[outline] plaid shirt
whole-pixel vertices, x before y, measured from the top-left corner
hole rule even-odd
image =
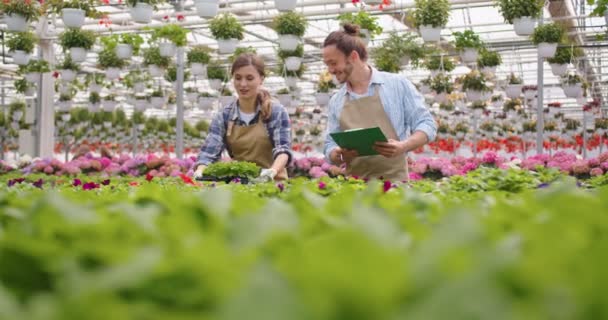
[[[260,119],[259,106],[255,116],[249,124],[246,123],[239,118],[237,99],[225,107],[222,111],[215,116],[210,126],[207,137],[200,151],[196,165],[208,165],[219,160],[223,150],[227,149],[230,156],[232,157],[231,151],[227,148],[226,137],[226,132],[229,121],[233,119],[235,125],[245,126],[257,124]],[[281,154],[287,154],[289,158],[288,164],[292,161],[291,146],[291,133],[290,120],[287,112],[283,106],[277,103],[273,103],[271,115],[266,127],[273,146],[272,154],[274,159]]]

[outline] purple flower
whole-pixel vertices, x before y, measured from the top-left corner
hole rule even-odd
[[[15,185],[16,181],[13,179],[12,179],[8,181],[8,187],[11,187]]]
[[[547,183],[542,183],[538,185],[537,188],[541,189],[544,188],[548,187],[550,185]]]
[[[390,190],[393,186],[390,180],[385,180],[383,184],[383,190],[385,193]]]
[[[39,179],[39,180],[32,183],[33,185],[34,186],[38,188],[42,189],[42,186],[44,182],[42,179]]]
[[[84,184],[83,185],[83,190],[92,190],[98,188],[99,188],[99,184],[97,184],[93,182],[89,182]]]
[[[276,185],[280,191],[281,192],[283,192],[285,187],[283,183],[277,183]]]
[[[100,183],[105,186],[106,186],[110,184],[110,180],[108,179],[104,180]]]
[[[75,187],[82,185],[82,181],[79,179],[74,179],[72,185]]]
[[[318,186],[319,189],[324,190],[326,188],[326,184],[322,181],[319,181]]]

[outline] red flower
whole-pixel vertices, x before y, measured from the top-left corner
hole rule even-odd
[[[53,77],[57,79],[59,76],[59,72],[58,71],[54,71],[52,75]]]
[[[163,18],[164,21],[168,21],[169,20],[169,16],[167,15],[166,14]]]
[[[146,176],[146,180],[149,182],[153,180],[154,176],[149,173],[147,173]]]
[[[183,21],[185,18],[183,14],[179,14],[178,16],[177,14],[177,20],[179,21]]]
[[[192,179],[188,176],[182,173],[182,174],[179,175],[180,179],[181,178],[184,183],[192,185],[196,185]]]
[[[128,185],[133,186],[139,186],[139,183],[137,181],[133,181],[128,183],[130,184]]]
[[[385,180],[383,184],[383,190],[385,193],[391,189],[392,188],[392,184],[390,180]]]

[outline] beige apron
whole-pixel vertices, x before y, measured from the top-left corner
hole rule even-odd
[[[255,125],[245,126],[235,125],[233,120],[228,123],[226,138],[227,145],[231,152],[233,159],[239,161],[247,161],[256,163],[259,166],[266,169],[271,167],[273,163],[273,148],[266,126],[261,118]],[[285,169],[278,173],[274,180],[283,180],[287,179],[287,170]]]
[[[374,127],[378,126],[388,139],[400,140],[385,111],[380,98],[377,85],[374,91],[374,95],[354,100],[349,99],[349,94],[346,94],[345,99],[344,106],[340,116],[340,127],[342,131],[353,129]],[[405,155],[401,155],[391,158],[387,158],[381,155],[376,155],[372,156],[363,156],[355,158],[347,167],[347,174],[367,178],[378,178],[382,177],[394,181],[402,181],[407,179]]]

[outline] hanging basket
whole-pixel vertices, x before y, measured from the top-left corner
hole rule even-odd
[[[420,26],[419,29],[421,36],[425,42],[436,42],[440,41],[442,28],[436,28],[432,26],[428,26],[424,25],[426,26]]]
[[[37,83],[40,79],[40,73],[36,72],[29,72],[25,74],[25,78],[28,82],[33,83]]]
[[[164,70],[159,67],[156,65],[153,64],[148,66],[148,71],[152,77],[159,77],[163,76]]]
[[[30,59],[30,54],[27,53],[27,52],[20,50],[16,50],[10,53],[12,53],[13,62],[18,65],[26,65],[29,63]]]
[[[216,16],[218,12],[219,8],[219,0],[197,0],[195,1],[195,5],[198,15],[202,18],[212,18]]]
[[[483,98],[482,91],[472,90],[467,90],[466,93],[467,99],[472,102],[478,101],[482,101],[482,96]]]
[[[134,22],[141,23],[148,23],[150,22],[154,12],[154,7],[146,3],[138,2],[137,2],[135,6],[131,8],[130,13],[132,18]]]
[[[208,77],[207,76],[207,66],[201,63],[191,63],[190,67],[191,71],[192,74],[196,76],[200,76],[204,78]]]
[[[300,42],[300,38],[294,35],[286,34],[288,35],[279,35],[278,40],[279,48],[284,51],[295,51],[297,48]]]
[[[74,80],[75,79],[77,74],[74,70],[64,69],[65,70],[60,70],[60,75],[62,80],[66,82],[70,82]]]
[[[283,12],[287,11],[291,11],[295,9],[297,4],[297,0],[274,0],[275,4],[275,8],[279,11]]]
[[[113,112],[115,109],[118,103],[116,101],[108,100],[103,100],[102,103],[103,110],[107,112]]]
[[[115,80],[119,78],[120,76],[120,69],[118,68],[107,68],[105,74],[106,78],[109,80]]]
[[[583,92],[581,83],[577,83],[572,85],[568,85],[564,84],[562,87],[564,91],[564,94],[569,98],[577,98],[581,96]]]
[[[399,60],[401,66],[405,66],[409,65],[410,61],[411,63],[411,58],[408,56],[404,56],[400,58],[400,62]]]
[[[163,42],[159,44],[159,48],[160,54],[162,57],[171,57],[175,56],[176,52],[176,45],[170,42]]]
[[[209,110],[213,107],[213,103],[215,100],[214,98],[210,97],[200,97],[198,101],[198,105],[199,109],[204,110]]]
[[[63,8],[62,11],[62,19],[66,27],[71,28],[80,28],[84,25],[85,19],[85,11],[81,9],[73,8]]]
[[[496,72],[497,67],[496,66],[492,67],[482,67],[480,71],[486,75],[491,76],[489,75],[494,75]]]
[[[533,34],[536,24],[536,19],[529,17],[521,17],[519,18],[514,18],[513,20],[514,30],[517,35],[522,36],[529,36]]]
[[[235,97],[233,96],[221,96],[220,95],[219,100],[221,106],[225,106],[231,103],[235,100]]]
[[[235,52],[239,42],[238,39],[217,39],[218,45],[218,52],[221,54],[232,54]]]
[[[144,92],[146,88],[144,83],[140,82],[138,82],[133,85],[133,91],[136,93],[140,93]]]
[[[521,94],[523,85],[516,85],[510,84],[506,86],[505,91],[506,94],[509,98],[514,99],[518,98]]]
[[[89,90],[92,94],[93,92],[97,93],[100,93],[102,89],[102,86],[98,84],[94,83],[91,83],[89,86]]]
[[[299,70],[301,66],[302,60],[300,57],[296,57],[290,56],[292,57],[287,57],[285,60],[285,68],[289,71],[295,71]]]
[[[553,75],[557,76],[561,76],[566,74],[568,70],[568,64],[550,64],[550,65]]]
[[[319,92],[317,93],[316,94],[316,101],[319,106],[323,106],[327,105],[330,99],[330,97],[329,93]]]
[[[441,92],[443,93],[439,93],[435,94],[434,99],[434,101],[440,104],[446,103],[448,100],[447,93],[445,92]]]
[[[538,52],[541,58],[551,58],[555,55],[557,48],[558,43],[543,43],[545,42],[538,44]]]
[[[464,63],[467,64],[476,62],[478,57],[478,52],[476,48],[465,48],[461,54],[461,58]]]
[[[131,58],[133,53],[133,49],[131,45],[127,44],[117,44],[115,51],[118,58],[123,59],[129,59]]]
[[[216,79],[209,79],[209,85],[211,89],[218,91],[222,88],[222,80]]]
[[[84,48],[76,47],[69,49],[70,56],[72,60],[72,61],[76,63],[83,62],[86,60],[87,52]]]
[[[198,99],[198,92],[190,92],[186,94],[186,99],[191,103],[196,103]]]
[[[6,23],[8,31],[23,32],[27,31],[28,25],[27,20],[22,16],[18,14],[10,14],[6,16],[5,15],[4,22]]]
[[[163,107],[165,103],[165,98],[163,97],[151,97],[150,99],[150,103],[153,107],[158,109]]]
[[[535,98],[537,93],[537,90],[527,90],[523,92],[526,100],[531,100]]]

